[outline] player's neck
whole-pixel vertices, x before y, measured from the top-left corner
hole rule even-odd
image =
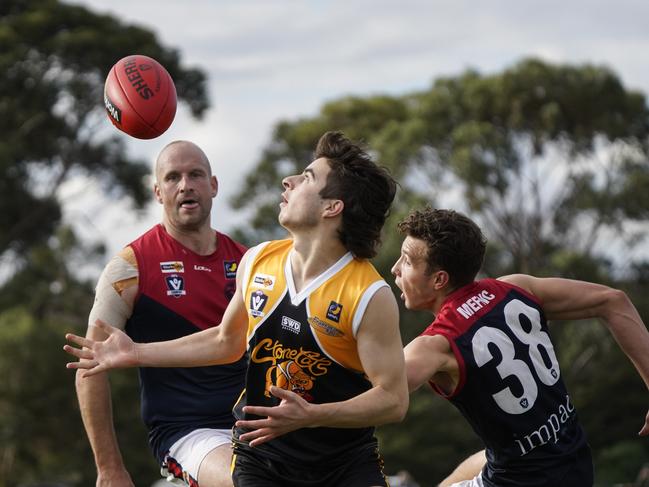
[[[307,236],[297,236],[293,235],[293,251],[291,257],[291,267],[296,288],[298,291],[309,284],[313,280],[341,259],[348,251],[336,237],[326,238],[310,238]]]
[[[447,300],[449,296],[458,290],[467,286],[462,286],[453,288],[448,286],[440,290],[434,296],[428,309],[436,316]]]
[[[168,222],[163,221],[163,226],[168,234],[182,245],[199,255],[209,255],[215,252],[218,245],[216,232],[208,225],[203,225],[197,229],[188,229],[175,227]]]

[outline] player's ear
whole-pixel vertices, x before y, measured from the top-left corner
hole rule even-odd
[[[441,289],[445,287],[449,284],[450,278],[448,272],[443,270],[439,270],[434,273],[433,278],[433,282],[436,289]]]
[[[334,217],[342,213],[344,206],[344,201],[337,199],[328,199],[325,201],[324,212],[324,217]]]
[[[157,182],[155,184],[154,182],[153,190],[156,200],[161,204],[163,203],[160,191],[160,188]]]
[[[211,192],[213,199],[218,193],[218,189],[219,185],[218,184],[218,179],[213,174],[210,179],[210,183],[212,191],[212,194]]]

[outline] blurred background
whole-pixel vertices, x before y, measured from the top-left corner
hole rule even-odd
[[[630,295],[646,322],[649,318],[649,124],[648,3],[640,0],[515,2],[361,1],[111,1],[3,0],[0,4],[0,409],[0,486],[91,486],[96,482],[92,454],[81,423],[74,391],[74,374],[64,368],[63,336],[66,331],[84,332],[97,276],[109,257],[161,219],[160,206],[151,202],[150,166],[161,147],[175,139],[190,139],[204,148],[221,183],[213,213],[213,225],[249,244],[283,235],[276,222],[281,178],[304,168],[321,133],[334,128],[365,142],[402,184],[376,264],[386,278],[401,246],[394,224],[412,207],[428,204],[461,210],[480,222],[490,240],[484,276],[521,272],[593,280],[622,288]],[[636,436],[649,406],[647,389],[601,322],[552,323],[552,331],[564,377],[593,447],[597,486],[648,486],[649,440]],[[387,470],[396,485],[433,485],[481,444],[456,411],[428,390],[415,394],[405,423],[378,428]],[[103,81],[113,63],[133,52],[159,59],[175,80],[180,102],[176,121],[164,135],[148,142],[132,139],[111,127],[102,105]],[[125,460],[137,486],[150,486],[158,477],[139,416],[136,371],[111,372],[116,428]],[[407,343],[432,320],[428,315],[402,313],[402,337]]]

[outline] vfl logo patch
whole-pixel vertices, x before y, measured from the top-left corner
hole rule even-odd
[[[340,319],[340,315],[342,310],[342,305],[332,300],[328,308],[326,315],[327,318],[337,323],[339,323]]]
[[[171,276],[167,276],[165,279],[168,288],[167,293],[168,296],[172,296],[177,298],[181,296],[186,295],[186,291],[184,288],[184,279],[180,276],[175,275]]]
[[[160,262],[160,268],[162,273],[184,273],[184,263],[181,261],[168,261],[166,262]]]
[[[281,325],[282,329],[290,331],[295,334],[299,334],[301,327],[301,323],[298,321],[286,316],[282,316]]]
[[[229,279],[233,279],[236,278],[237,269],[239,264],[235,261],[224,261],[223,260],[225,277]]]
[[[314,316],[307,319],[308,323],[313,327],[318,329],[327,335],[334,337],[339,337],[344,335],[344,332],[333,326],[325,322],[317,317]]]
[[[251,294],[250,303],[250,312],[253,317],[260,317],[264,316],[263,310],[268,300],[268,296],[261,291],[256,291]]]
[[[269,290],[273,290],[275,282],[275,276],[264,274],[255,274],[253,281],[253,286],[259,288]]]

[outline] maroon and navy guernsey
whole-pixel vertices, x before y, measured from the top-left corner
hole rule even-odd
[[[449,295],[433,322],[421,335],[443,335],[448,339],[459,365],[460,372],[459,385],[448,395],[431,382],[431,386],[455,405],[466,418],[485,444],[488,462],[483,472],[484,486],[580,487],[592,485],[592,463],[585,435],[577,419],[577,413],[561,377],[559,366],[549,334],[546,319],[537,298],[516,286],[493,279],[483,279],[461,288]]]
[[[136,257],[139,275],[139,287],[132,315],[126,325],[126,332],[135,342],[152,342],[174,339],[212,327],[220,324],[224,311],[236,289],[236,271],[245,248],[222,233],[217,232],[217,250],[211,255],[201,256],[185,247],[169,235],[160,223],[130,244]],[[197,428],[231,428],[233,424],[232,408],[244,386],[246,360],[243,356],[238,362],[226,365],[185,368],[139,368],[142,417],[149,430],[149,443],[161,462],[166,452],[175,441]]]

